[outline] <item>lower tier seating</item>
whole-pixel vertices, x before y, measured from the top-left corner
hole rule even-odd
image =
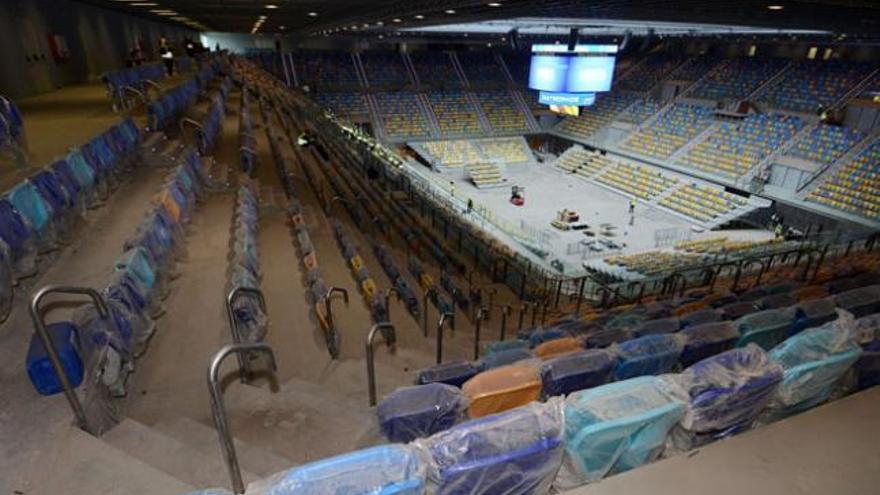
[[[621,145],[624,149],[648,156],[660,159],[666,159],[709,126],[711,122],[710,118],[713,112],[711,108],[702,106],[680,103],[676,103],[651,124],[640,129]]]
[[[596,151],[588,151],[582,147],[576,145],[567,150],[554,161],[554,165],[562,170],[587,177],[591,176],[603,168],[612,164],[612,159]]]
[[[467,165],[467,173],[470,178],[477,187],[489,187],[499,185],[504,181],[500,170],[496,164],[485,162],[483,163],[472,163]]]
[[[681,187],[660,201],[659,204],[672,210],[702,222],[706,222],[731,212],[746,205],[748,201],[736,195],[728,193],[717,187],[693,183]]]
[[[595,179],[599,182],[646,200],[650,200],[678,183],[678,179],[666,177],[658,171],[640,165],[621,162],[616,163]]]
[[[850,213],[866,217],[873,220],[880,220],[880,140],[877,140],[855,156],[852,160],[841,167],[837,172],[808,195],[807,200],[822,204]]]

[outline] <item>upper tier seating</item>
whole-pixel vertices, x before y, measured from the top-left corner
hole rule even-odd
[[[637,101],[627,109],[618,115],[617,120],[638,125],[642,123],[660,110],[663,106],[661,102],[649,97]]]
[[[598,95],[594,105],[583,108],[580,117],[566,117],[556,128],[559,132],[583,138],[587,138],[612,121],[618,114],[629,106],[638,98],[634,95],[629,93],[612,93]]]
[[[701,55],[691,59],[683,64],[668,76],[668,80],[685,81],[696,81],[706,75],[722,61],[721,59],[705,55]]]
[[[641,63],[628,72],[617,84],[617,89],[643,92],[649,90],[657,84],[684,62],[685,58],[679,55],[675,55],[664,53],[649,56]]]
[[[428,98],[436,118],[442,135],[451,135],[480,132],[482,130],[478,119],[477,112],[464,92],[460,91],[443,91],[429,93]]]
[[[709,126],[711,122],[710,118],[713,113],[712,109],[707,107],[681,103],[676,103],[655,120],[651,125],[643,127],[622,144],[623,148],[645,155],[661,159],[666,159]]]
[[[107,93],[114,106],[114,110],[120,110],[130,107],[131,103],[136,100],[132,97],[138,93],[142,95],[148,91],[148,81],[155,83],[164,78],[166,74],[164,65],[160,63],[153,63],[104,73],[101,77],[103,81],[107,86]]]
[[[760,94],[757,98],[759,102],[775,108],[801,112],[815,113],[820,106],[826,108],[832,105],[863,80],[871,71],[869,65],[836,60],[828,61],[813,61],[807,60],[800,62],[789,68],[783,76]]]
[[[841,157],[850,149],[865,138],[865,134],[857,130],[848,127],[820,124],[812,129],[809,134],[800,139],[787,151],[786,155],[825,164],[831,164]]]
[[[678,183],[677,179],[664,176],[660,171],[644,166],[622,162],[615,162],[615,164],[596,178],[597,181],[645,200],[650,200]]]
[[[377,51],[367,51],[361,53],[360,57],[368,83],[371,87],[394,86],[400,86],[411,83],[410,77],[400,54],[395,52]]]
[[[294,66],[299,84],[320,88],[325,87],[359,87],[360,83],[356,72],[351,53],[313,50],[304,50],[293,53]]]
[[[573,146],[568,149],[554,161],[554,165],[565,171],[588,177],[594,174],[603,168],[609,166],[613,163],[612,159],[603,154],[598,151],[588,151],[580,146]]]
[[[845,164],[831,177],[810,193],[806,200],[812,201],[874,220],[880,220],[880,140],[875,140],[872,144],[860,152],[850,162]]]
[[[368,105],[364,96],[360,93],[346,92],[341,92],[337,93],[318,93],[313,97],[320,105],[328,108],[338,117],[343,120],[363,120],[369,117],[370,114]]]
[[[794,136],[805,124],[800,118],[783,115],[752,114],[742,121],[724,122],[706,139],[699,143],[678,159],[677,163],[734,179],[743,175]]]
[[[747,204],[747,200],[739,196],[728,193],[718,187],[694,183],[683,186],[661,200],[658,204],[702,222],[709,221],[728,213]]]
[[[720,67],[716,69],[691,92],[689,96],[720,101],[727,101],[744,99],[773,77],[787,64],[787,60],[770,58],[741,57],[729,60]]]
[[[460,77],[457,72],[449,54],[444,52],[424,51],[419,51],[408,54],[411,60],[420,84],[426,86],[443,88],[446,87],[461,87],[463,84]]]
[[[529,78],[531,59],[531,53],[527,52],[509,52],[502,55],[502,57],[514,82],[523,86],[527,86]]]
[[[523,132],[528,131],[528,127],[525,115],[521,112],[519,107],[507,90],[498,90],[500,91],[480,92],[475,94],[493,130],[500,132]]]
[[[491,52],[457,52],[457,57],[464,71],[466,78],[471,85],[478,86],[490,84],[500,84],[509,82],[504,70],[497,62],[495,58],[495,54]]]
[[[407,92],[396,92],[394,93],[378,93],[374,95],[380,113],[379,117],[387,134],[392,137],[425,137],[430,134],[428,122],[423,114],[415,93]]]

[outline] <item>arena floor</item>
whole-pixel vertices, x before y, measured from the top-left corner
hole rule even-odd
[[[476,189],[463,172],[437,173],[420,166],[422,174],[448,190],[452,181],[455,185],[454,196],[465,203],[469,197],[489,211],[489,215],[524,232],[550,253],[544,261],[549,269],[552,260],[562,261],[565,275],[575,275],[583,272],[584,263],[605,269],[614,269],[601,261],[610,254],[631,254],[664,248],[674,244],[661,239],[696,239],[717,237],[723,235],[731,239],[756,240],[773,237],[770,231],[755,230],[693,231],[693,224],[683,218],[643,202],[637,202],[634,215],[629,214],[629,197],[554,168],[551,163],[526,165],[507,165],[504,171],[505,183],[503,187]],[[597,233],[601,224],[612,224],[615,235],[607,238],[624,246],[620,251],[591,252],[581,241],[598,237],[586,237],[582,231],[561,231],[549,225],[561,209],[573,210],[580,215],[580,222],[588,224]],[[511,187],[515,185],[525,188],[525,205],[517,206],[510,203]]]

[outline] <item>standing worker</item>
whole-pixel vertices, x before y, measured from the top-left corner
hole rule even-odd
[[[173,75],[174,71],[174,58],[173,53],[169,47],[162,45],[159,50],[160,55],[165,65],[167,73],[169,77]]]

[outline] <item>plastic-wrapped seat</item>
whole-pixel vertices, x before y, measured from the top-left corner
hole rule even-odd
[[[770,351],[770,358],[781,365],[784,372],[782,382],[773,399],[770,416],[774,418],[784,417],[813,407],[826,401],[843,376],[858,359],[862,352],[856,340],[854,320],[850,315],[844,313],[836,320],[817,328],[808,329],[786,340]]]
[[[737,433],[750,427],[772,398],[783,377],[782,368],[768,356],[766,352],[754,343],[745,347],[729,350],[702,360],[684,370],[681,374],[666,378],[680,388],[689,405],[681,423],[683,436],[676,435],[676,444],[681,448],[689,448]]]
[[[863,346],[863,352],[853,367],[856,377],[856,386],[857,390],[861,390],[880,385],[880,339],[869,342]]]
[[[754,302],[748,301],[744,302],[737,302],[726,305],[721,308],[721,311],[724,318],[731,321],[736,320],[742,317],[759,311],[759,309]]]
[[[697,362],[713,355],[732,349],[740,338],[740,334],[732,322],[714,322],[687,328],[679,333],[686,341],[681,355],[680,362],[683,367],[688,367]]]
[[[550,327],[551,328],[538,329],[530,333],[527,338],[529,342],[529,347],[534,348],[547,341],[570,336],[567,332],[561,329]]]
[[[800,302],[797,306],[796,311],[796,328],[793,334],[804,329],[820,326],[837,318],[836,305],[834,299],[830,297],[818,299]]]
[[[857,318],[861,318],[868,315],[876,313],[880,313],[880,285],[873,285],[839,293],[834,296],[837,306],[850,312]]]
[[[35,187],[30,182],[26,181],[14,187],[7,193],[8,200],[20,214],[34,234],[37,241],[41,248],[50,249],[57,239],[55,227],[52,221],[53,213],[50,207],[39,194]]]
[[[0,199],[0,237],[8,249],[8,259],[16,278],[28,277],[36,272],[37,255],[34,237],[25,222],[10,202],[5,199]]]
[[[700,325],[706,323],[720,321],[721,317],[714,308],[707,308],[680,316],[680,324],[682,328],[686,328],[690,326]]]
[[[585,346],[588,348],[605,348],[617,343],[629,340],[632,336],[632,331],[626,328],[610,329],[603,329],[600,330],[586,336],[585,339]]]
[[[536,366],[515,364],[482,372],[463,384],[462,389],[470,402],[468,410],[469,415],[474,418],[496,413],[524,405],[539,399],[541,394],[541,381]]]
[[[359,495],[421,495],[425,492],[426,467],[415,448],[408,445],[395,445],[378,446],[308,463],[275,475],[267,479],[250,485],[248,493],[263,495],[334,494]]]
[[[426,384],[399,388],[384,399],[377,407],[377,414],[382,431],[390,441],[406,443],[418,438],[425,437],[447,429],[456,423],[466,407],[466,400],[461,390],[454,386],[438,383]]]
[[[494,341],[486,342],[483,346],[483,353],[486,355],[498,352],[514,349],[522,349],[529,350],[529,341],[517,339],[510,339],[512,340]]]
[[[768,351],[786,338],[792,330],[794,325],[793,315],[781,310],[764,310],[738,319],[734,323],[741,336],[736,346],[743,347],[750,343],[755,343]]]
[[[683,347],[681,339],[674,335],[651,335],[630,340],[617,345],[612,348],[618,359],[617,367],[614,374],[616,380],[622,380],[639,376],[660,374],[670,372],[678,363]]]
[[[791,293],[779,293],[767,296],[758,301],[758,305],[763,309],[777,309],[792,306],[798,304],[798,299]]]
[[[550,400],[546,404],[534,403],[506,412],[466,422],[415,443],[425,453],[428,463],[429,492],[438,495],[466,494],[471,495],[526,495],[547,493],[561,463],[563,452],[563,434],[564,426],[561,400]]]
[[[484,355],[481,360],[481,366],[483,370],[488,370],[511,364],[522,360],[534,358],[535,356],[528,348],[511,348],[503,350],[489,353]]]
[[[417,383],[422,385],[432,383],[442,383],[458,387],[460,387],[467,381],[475,376],[479,371],[475,365],[465,361],[457,361],[444,363],[419,371],[417,377]]]
[[[561,338],[547,341],[541,344],[534,349],[534,354],[543,359],[548,359],[565,354],[579,351],[584,349],[582,341],[574,337],[563,337]]]
[[[569,354],[551,359],[543,363],[540,370],[544,395],[548,397],[562,395],[604,384],[611,380],[616,361],[615,357],[609,351],[593,349]]]
[[[683,418],[687,404],[669,394],[664,383],[658,377],[639,377],[573,393],[565,399],[565,459],[554,486],[562,491],[586,483],[599,481],[607,475],[629,470],[652,461],[662,453],[669,431]]]
[[[677,332],[680,328],[680,322],[678,317],[669,317],[660,319],[645,321],[640,324],[634,331],[634,336],[639,337],[653,335],[673,333]]]

